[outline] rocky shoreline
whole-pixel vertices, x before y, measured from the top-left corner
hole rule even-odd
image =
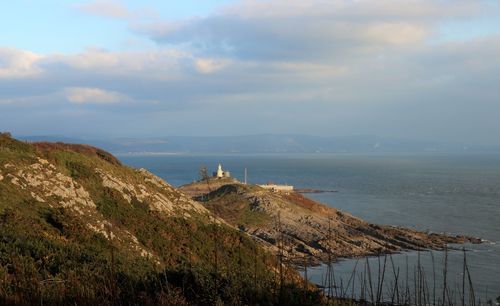
[[[412,229],[368,223],[358,218],[310,199],[297,192],[288,193],[265,190],[255,185],[246,185],[235,182],[219,185],[219,188],[207,193],[202,193],[196,183],[180,187],[181,191],[189,194],[220,218],[250,235],[264,247],[275,254],[281,253],[288,262],[299,264],[307,257],[312,266],[334,259],[384,255],[414,250],[442,250],[449,244],[482,243],[479,238],[458,235],[454,236],[445,234],[419,231]]]

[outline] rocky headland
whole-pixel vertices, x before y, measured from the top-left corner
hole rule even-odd
[[[246,185],[236,182],[211,182],[212,186],[221,186],[217,189],[209,192],[199,186],[205,186],[206,182],[195,183],[180,187],[180,190],[190,195],[219,217],[255,238],[261,245],[275,253],[282,252],[292,262],[302,262],[304,257],[309,257],[316,263],[323,262],[334,258],[367,256],[394,253],[408,250],[443,249],[447,244],[472,242],[479,243],[480,239],[464,236],[454,236],[438,233],[423,232],[412,229],[369,223],[351,215],[312,200],[297,192],[283,192],[266,190],[256,185]]]

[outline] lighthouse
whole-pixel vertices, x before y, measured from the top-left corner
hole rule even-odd
[[[216,176],[217,178],[221,178],[224,177],[224,170],[223,172],[222,167],[220,163],[219,162],[217,171]]]
[[[230,172],[228,171],[224,171],[222,168],[222,166],[219,162],[218,167],[216,172],[213,172],[213,177],[216,178],[220,179],[221,178],[230,178],[231,176]]]

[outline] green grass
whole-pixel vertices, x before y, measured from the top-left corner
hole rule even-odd
[[[118,191],[103,186],[96,167],[130,184],[143,184],[175,201],[180,194],[176,191],[166,191],[144,181],[144,176],[133,169],[120,165],[105,153],[84,147],[83,153],[46,144],[40,149],[0,134],[0,168],[4,176],[12,170],[3,168],[6,163],[14,164],[17,169],[27,166],[43,158],[55,165],[58,171],[73,178],[87,190],[97,207],[97,212],[114,227],[135,235],[143,247],[155,254],[155,258],[142,257],[130,250],[127,240],[120,237],[110,240],[88,228],[86,224],[92,216],[82,215],[60,206],[57,198],[48,198],[45,204],[32,199],[31,190],[24,190],[11,183],[9,178],[0,181],[0,281],[0,304],[47,304],[56,305],[79,304],[170,304],[180,305],[184,303],[211,304],[222,302],[226,304],[254,304],[269,305],[278,303],[276,276],[276,259],[262,249],[248,236],[230,227],[215,225],[207,216],[193,214],[192,218],[152,211],[147,202],[143,203],[134,198],[129,204]],[[237,222],[248,225],[264,221],[264,217],[246,208],[237,214]],[[302,305],[319,303],[319,295],[310,290],[308,300],[293,299]],[[300,288],[288,282],[287,294],[304,296]],[[290,276],[297,274],[287,269]]]
[[[7,163],[14,164],[25,164],[30,163],[35,161],[35,154],[36,150],[28,144],[21,142],[15,140],[8,137],[3,134],[0,134],[0,165],[7,164]],[[6,173],[6,169],[1,169],[2,173]]]

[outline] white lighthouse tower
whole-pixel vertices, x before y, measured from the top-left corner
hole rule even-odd
[[[221,178],[230,178],[231,176],[230,172],[228,171],[224,171],[222,168],[222,166],[219,162],[218,167],[216,172],[213,172],[213,177],[216,178],[220,179]]]
[[[216,175],[217,178],[221,178],[224,177],[224,172],[223,172],[221,164],[219,163]]]

